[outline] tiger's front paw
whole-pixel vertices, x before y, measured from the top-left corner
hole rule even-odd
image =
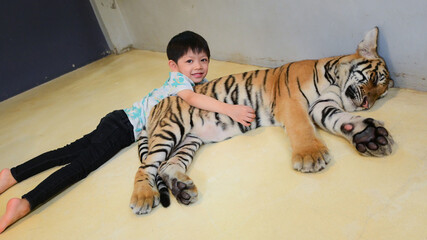
[[[184,173],[183,173],[181,168],[176,164],[170,164],[165,162],[164,164],[159,167],[159,174],[173,194],[179,203],[186,205],[188,205],[196,202],[198,198],[198,191],[196,186],[190,178]]]
[[[318,172],[324,169],[331,159],[326,146],[317,139],[313,144],[309,145],[309,147],[305,149],[301,149],[294,151],[292,158],[292,162],[294,170],[300,171],[305,173],[312,172]]]
[[[354,125],[343,124],[342,128],[344,132],[348,129],[351,131],[347,131],[354,134],[351,140],[357,151],[361,154],[365,156],[373,156],[380,157],[390,155],[392,152],[392,147],[394,143],[392,136],[389,133],[384,127],[382,123],[378,121],[371,118],[368,118]]]
[[[149,180],[144,180],[135,183],[133,192],[130,203],[130,207],[136,215],[146,214],[151,213],[152,209],[159,205],[160,198],[159,197],[159,193],[156,188],[151,187],[148,181]]]

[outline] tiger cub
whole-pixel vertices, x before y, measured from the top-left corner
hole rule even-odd
[[[259,70],[226,76],[195,87],[194,91],[210,96],[227,103],[251,106],[256,112],[256,120],[247,128],[235,122],[226,115],[201,110],[190,106],[178,97],[166,98],[152,109],[147,128],[146,136],[140,146],[145,152],[142,163],[135,176],[134,189],[131,199],[130,206],[135,214],[146,214],[159,204],[160,195],[156,185],[156,175],[159,174],[167,186],[162,188],[162,193],[167,195],[167,187],[181,204],[190,204],[196,202],[198,194],[196,186],[186,174],[196,152],[202,144],[221,141],[262,126],[281,126],[287,129],[292,149],[292,165],[295,170],[303,172],[317,172],[325,168],[331,159],[327,148],[315,133],[315,125],[323,129],[348,140],[361,155],[381,157],[392,153],[393,138],[380,121],[351,114],[349,112],[370,109],[380,97],[385,96],[388,90],[393,84],[384,60],[377,53],[378,27],[368,32],[359,44],[355,54],[312,60],[293,62],[274,69]]]

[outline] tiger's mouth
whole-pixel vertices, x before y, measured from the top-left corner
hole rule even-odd
[[[356,108],[357,109],[366,110],[370,108],[370,105],[367,97],[365,97],[367,96],[363,97],[361,101],[357,99],[351,99],[353,103]]]
[[[369,102],[367,97],[365,96],[362,101],[362,102],[360,106],[365,109],[369,109],[370,105],[369,107]]]

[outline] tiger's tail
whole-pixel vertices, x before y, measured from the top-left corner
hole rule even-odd
[[[167,208],[170,204],[170,195],[169,190],[162,178],[161,178],[159,174],[157,174],[156,177],[156,182],[157,188],[160,194],[160,202],[163,207]]]

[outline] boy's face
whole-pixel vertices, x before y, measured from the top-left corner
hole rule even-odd
[[[195,53],[191,49],[180,58],[176,64],[173,60],[169,60],[169,64],[171,71],[175,72],[179,72],[191,79],[194,83],[198,83],[202,81],[206,76],[208,72],[209,60],[205,52]]]

